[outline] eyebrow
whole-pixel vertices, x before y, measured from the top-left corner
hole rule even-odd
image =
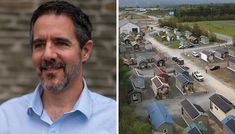
[[[60,37],[59,37],[52,38],[52,41],[55,42],[64,42],[70,44],[72,44],[72,42],[65,38]],[[32,44],[35,45],[36,43],[43,42],[43,43],[47,41],[44,39],[38,38],[40,39],[37,39],[33,40]]]
[[[65,38],[60,37],[56,37],[51,39],[53,40],[51,41],[56,42],[64,42],[70,44],[71,44],[73,43],[69,40]]]

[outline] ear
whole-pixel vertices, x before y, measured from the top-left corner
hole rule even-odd
[[[92,40],[88,40],[84,46],[83,45],[82,52],[82,62],[86,62],[89,58],[92,50],[93,48],[93,41]]]

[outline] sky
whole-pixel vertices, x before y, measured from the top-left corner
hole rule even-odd
[[[119,0],[119,6],[122,7],[137,7],[135,6],[143,7],[147,7],[152,6],[152,7],[157,5],[164,6],[174,5],[185,4],[195,4],[212,3],[235,3],[235,0]]]

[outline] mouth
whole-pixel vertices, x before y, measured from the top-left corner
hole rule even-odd
[[[65,72],[65,65],[63,63],[53,62],[43,62],[40,66],[40,71],[43,72],[54,73],[52,72],[57,71],[63,69]]]

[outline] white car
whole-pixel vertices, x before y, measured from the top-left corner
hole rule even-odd
[[[203,81],[204,79],[203,75],[200,73],[200,72],[196,71],[192,73],[192,76],[199,81]]]
[[[194,51],[193,50],[192,55],[195,57],[199,57],[199,53],[198,53]]]

